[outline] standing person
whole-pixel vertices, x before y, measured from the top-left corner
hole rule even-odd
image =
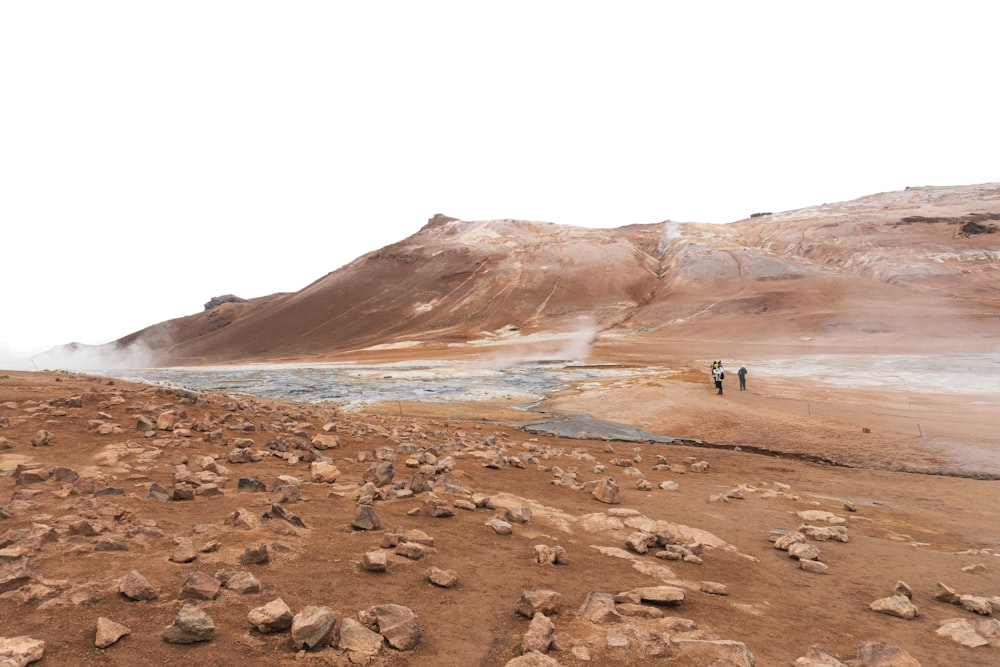
[[[713,374],[717,391],[717,395],[723,395],[723,388],[724,372],[722,362],[717,361],[713,370]]]
[[[744,391],[746,388],[746,377],[748,370],[744,364],[739,368],[738,373],[740,391]]]

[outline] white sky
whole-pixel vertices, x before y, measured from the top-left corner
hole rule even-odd
[[[365,253],[408,237],[437,211],[464,219],[518,218],[592,227],[676,221],[730,222],[760,211],[782,211],[922,185],[955,185],[1000,181],[996,38],[1000,2],[632,2],[544,1],[234,2],[30,1],[0,4],[0,360],[71,341],[104,343],[160,321],[199,312],[211,296],[233,293],[246,298],[297,290]]]

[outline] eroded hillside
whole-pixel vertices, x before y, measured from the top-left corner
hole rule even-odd
[[[1000,213],[1000,184],[917,188],[788,212],[762,215],[725,225],[668,222],[600,229],[513,220],[463,221],[438,214],[411,237],[363,256],[296,293],[223,304],[189,317],[157,324],[116,342],[118,348],[139,342],[158,352],[160,363],[183,364],[243,360],[321,358],[395,346],[421,346],[428,355],[469,344],[590,330],[595,337],[614,332],[604,346],[629,335],[674,338],[738,336],[742,340],[846,340],[846,336],[865,336],[878,345],[916,334],[933,340],[958,334],[981,338],[997,330],[1000,287],[1000,234],[994,234]]]

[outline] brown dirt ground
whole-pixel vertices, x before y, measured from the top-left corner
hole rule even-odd
[[[181,403],[171,391],[68,373],[0,373],[0,433],[13,447],[0,453],[0,468],[9,473],[18,462],[33,461],[107,475],[107,486],[124,488],[123,496],[64,495],[55,480],[20,488],[11,476],[0,476],[1,535],[40,523],[57,526],[64,515],[92,517],[114,536],[143,521],[164,533],[130,538],[128,551],[94,551],[95,537],[69,535],[63,528],[32,557],[51,591],[19,589],[0,594],[0,635],[28,635],[46,641],[44,664],[111,665],[267,664],[344,665],[348,659],[336,648],[296,655],[287,632],[265,636],[249,629],[245,614],[279,596],[296,612],[307,605],[328,605],[340,618],[389,601],[409,606],[418,614],[425,634],[415,651],[385,651],[375,665],[502,665],[517,654],[528,621],[513,612],[521,590],[550,588],[563,594],[563,610],[553,618],[558,633],[589,647],[593,664],[645,665],[650,659],[637,653],[612,653],[603,646],[607,626],[593,626],[573,614],[589,591],[617,592],[666,582],[685,586],[688,598],[668,613],[695,621],[706,635],[746,642],[760,665],[788,665],[817,643],[847,661],[862,640],[901,645],[924,665],[993,665],[1000,661],[1000,647],[964,648],[934,634],[942,620],[974,614],[932,598],[940,581],[963,593],[1000,596],[1000,481],[894,471],[880,467],[969,470],[969,466],[908,432],[902,416],[873,421],[878,401],[899,402],[899,397],[852,393],[820,398],[815,387],[751,385],[742,395],[728,378],[726,397],[716,397],[696,363],[687,361],[676,375],[554,399],[546,408],[577,412],[725,447],[711,448],[545,438],[495,423],[518,421],[524,414],[505,406],[403,404],[375,406],[366,414],[343,414],[329,408],[241,398],[245,414],[259,426],[253,433],[226,432],[226,438],[251,436],[259,448],[274,436],[262,424],[336,421],[341,448],[330,451],[343,473],[336,487],[305,482],[302,500],[285,506],[304,520],[307,529],[293,529],[275,519],[250,532],[222,525],[226,516],[242,507],[260,514],[269,508],[269,496],[236,492],[236,477],[253,476],[272,486],[278,474],[308,478],[307,464],[278,460],[231,466],[230,481],[221,497],[162,503],[146,499],[151,481],[170,487],[174,465],[228,452],[232,447],[205,442],[197,429],[189,439],[161,431],[163,455],[145,468],[130,454],[123,465],[98,465],[95,457],[111,444],[130,442],[149,448],[153,442],[134,430],[136,416]],[[553,454],[536,466],[485,469],[472,457],[459,458],[450,478],[508,504],[533,506],[535,517],[505,537],[483,526],[493,510],[459,511],[450,519],[423,515],[420,497],[376,503],[385,528],[422,528],[436,542],[420,562],[391,555],[389,572],[375,575],[359,569],[361,554],[378,548],[382,533],[351,530],[355,507],[351,493],[369,464],[357,462],[358,452],[410,441],[422,447],[460,442],[478,446],[492,435],[510,456],[542,446]],[[678,481],[680,490],[641,492],[623,482],[623,509],[712,532],[736,550],[707,549],[702,566],[635,555],[635,562],[602,554],[594,546],[622,548],[631,528],[588,531],[573,521],[567,531],[551,516],[557,511],[575,517],[612,510],[583,492],[554,485],[550,466],[577,467],[581,480],[595,479],[584,453],[607,465],[612,458],[631,457],[652,482]],[[217,600],[198,603],[215,619],[216,637],[206,645],[167,645],[159,636],[178,611],[180,585],[191,571],[214,572],[228,566],[251,570],[263,583],[264,593],[242,597],[226,590]],[[829,575],[808,574],[767,540],[771,528],[798,528],[803,509],[824,509],[848,518],[850,543],[818,543]],[[900,579],[911,585],[921,616],[907,621],[868,610],[871,601],[891,594]],[[116,579],[139,568],[161,593],[153,602],[129,602],[115,592]],[[183,566],[166,560],[177,537],[193,537],[196,546],[218,539],[222,548]],[[202,395],[184,410],[195,426],[227,414],[223,395]],[[776,483],[788,484],[794,497],[762,498],[759,492],[728,503],[708,499],[742,483],[773,490]],[[105,650],[94,648],[95,623],[100,615],[125,624],[132,633]],[[244,545],[259,541],[287,545],[268,565],[239,566]],[[928,405],[922,428],[947,430],[956,420],[945,399]],[[704,474],[652,470],[659,454],[672,463],[704,458],[712,467]],[[570,558],[567,565],[539,566],[533,561],[533,546],[562,545]],[[428,584],[426,572],[433,565],[459,573],[458,587],[444,590]],[[986,416],[962,426],[971,442],[988,442],[992,422]],[[99,435],[90,426],[100,411],[125,428],[124,435]],[[94,599],[77,605],[66,594],[82,584],[94,588]],[[700,581],[722,582],[730,589],[727,597],[698,592]],[[52,446],[31,447],[30,437],[43,427],[54,434]],[[851,467],[799,460],[798,454],[867,466]],[[61,407],[58,399],[83,395],[83,407]],[[802,413],[802,405],[828,404],[827,414]],[[553,654],[565,665],[585,664],[563,651]],[[735,446],[773,450],[770,456],[735,450]],[[397,478],[410,472],[397,460]]]

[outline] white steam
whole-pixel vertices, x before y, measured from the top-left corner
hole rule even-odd
[[[84,345],[75,343],[59,346],[28,358],[25,369],[36,370],[88,370],[93,371],[119,369],[138,369],[156,366],[157,353],[141,340],[128,345],[120,347],[114,344],[95,346]]]
[[[681,223],[670,221],[665,221],[659,247],[659,254],[661,255],[671,248],[676,241],[682,238],[682,227]]]
[[[485,361],[491,366],[503,368],[526,363],[546,361],[583,361],[589,358],[591,347],[598,333],[597,324],[591,317],[580,318],[571,331],[532,334],[506,340],[502,343],[502,347],[486,357]]]

